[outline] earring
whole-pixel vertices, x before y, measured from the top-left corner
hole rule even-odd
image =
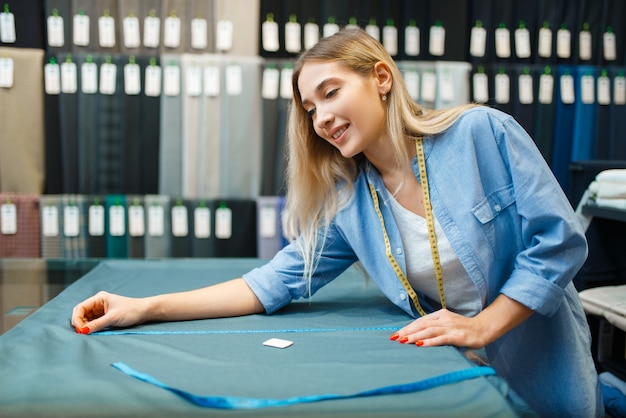
[[[387,99],[387,94],[385,93],[383,93],[382,98],[383,101],[386,101]]]

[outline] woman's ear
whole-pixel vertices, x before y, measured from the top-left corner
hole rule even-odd
[[[387,64],[382,61],[378,61],[374,66],[374,75],[379,91],[385,92],[389,92],[391,89],[393,81],[391,71]]]

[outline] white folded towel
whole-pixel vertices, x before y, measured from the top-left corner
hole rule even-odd
[[[596,176],[595,181],[603,181],[613,182],[626,183],[626,169],[610,169],[599,172]]]

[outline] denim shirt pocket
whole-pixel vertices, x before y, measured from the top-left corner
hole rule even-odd
[[[499,215],[504,212],[506,208],[515,203],[515,197],[513,184],[508,185],[495,190],[488,194],[484,199],[470,210],[480,223],[484,225],[492,221]]]

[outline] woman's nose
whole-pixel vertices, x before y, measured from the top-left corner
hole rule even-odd
[[[323,108],[321,108],[316,109],[316,123],[318,127],[323,128],[329,125],[332,121],[334,116],[333,116],[332,112],[329,111]]]

